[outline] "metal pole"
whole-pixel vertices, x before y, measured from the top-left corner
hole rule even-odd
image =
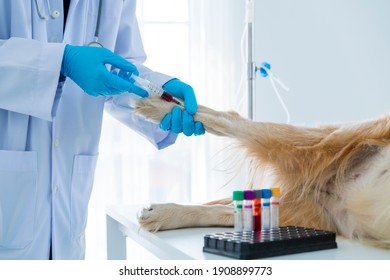
[[[248,61],[247,63],[248,67],[247,71],[248,71],[247,75],[248,79],[248,117],[252,120],[254,120],[254,116],[255,94],[255,64],[253,60],[253,23],[249,21],[248,26]]]
[[[254,42],[253,37],[254,33],[253,29],[254,7],[254,0],[246,0],[246,11],[247,33],[247,45],[248,49],[247,58],[247,68],[248,90],[248,115],[249,119],[254,120],[255,95],[255,78],[256,66],[254,60],[254,52],[253,48]]]

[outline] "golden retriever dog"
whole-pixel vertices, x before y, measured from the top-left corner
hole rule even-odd
[[[244,150],[250,166],[249,176],[252,182],[259,176],[263,176],[265,170],[271,170],[275,186],[281,187],[280,210],[280,226],[300,226],[334,231],[345,238],[357,239],[370,245],[390,249],[390,115],[366,122],[310,128],[283,124],[251,121],[234,112],[221,112],[200,105],[194,119],[203,123],[207,132],[215,135],[228,137],[235,140],[239,148]],[[233,226],[233,211],[231,205],[232,199],[228,198],[205,205],[156,204],[140,212],[139,223],[145,230],[154,231],[187,227],[212,226]],[[163,117],[176,104],[165,102],[156,96],[140,100],[136,105],[136,113],[158,124]]]

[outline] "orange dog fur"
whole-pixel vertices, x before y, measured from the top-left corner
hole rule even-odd
[[[367,122],[310,128],[277,123],[255,122],[244,118],[234,112],[221,112],[200,105],[194,119],[203,123],[207,132],[215,135],[228,137],[236,140],[239,147],[245,150],[251,167],[251,179],[262,175],[264,170],[272,170],[275,185],[281,187],[280,218],[281,226],[292,225],[332,230],[347,238],[353,238],[377,247],[390,248],[390,116],[385,116]],[[151,209],[145,209],[139,218],[141,226],[148,230],[157,230],[178,228],[183,227],[233,225],[233,211],[227,206],[215,205],[191,206],[172,204],[164,205],[153,205]],[[136,113],[158,124],[166,113],[171,111],[175,104],[164,102],[156,96],[140,100],[136,105]],[[231,203],[230,198],[217,202],[227,205]],[[180,219],[179,215],[188,215],[185,219]],[[218,211],[209,207],[220,207]]]

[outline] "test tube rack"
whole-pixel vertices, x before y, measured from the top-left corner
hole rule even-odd
[[[298,253],[321,250],[328,249],[337,248],[336,237],[336,232],[310,228],[291,226],[281,227],[264,231],[240,232],[227,232],[210,234],[204,235],[204,244],[203,251],[224,256],[240,259],[256,259]]]

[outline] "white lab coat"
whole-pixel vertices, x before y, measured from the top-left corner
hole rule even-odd
[[[126,93],[110,98],[89,96],[68,78],[65,82],[59,82],[61,61],[65,44],[84,45],[93,40],[99,0],[71,0],[66,28],[63,36],[63,1],[50,0],[52,10],[57,10],[61,13],[57,19],[42,20],[38,15],[34,0],[0,0],[0,259],[48,259],[51,246],[53,259],[83,259],[85,254],[85,230],[88,204],[93,182],[104,108],[121,122],[143,135],[159,149],[174,143],[177,135],[161,131],[156,125],[146,122],[134,115],[128,101],[135,95]],[[141,65],[145,58],[135,14],[135,0],[103,0],[99,42],[106,47],[136,64],[141,74],[160,86],[171,78],[150,70]],[[47,13],[45,1],[39,0],[43,12]]]

